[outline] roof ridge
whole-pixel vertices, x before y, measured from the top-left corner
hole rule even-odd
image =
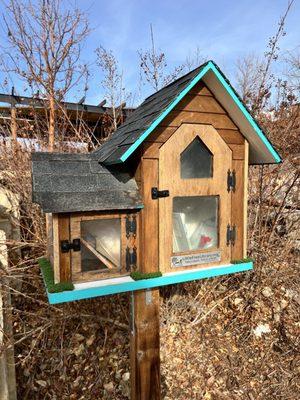
[[[194,73],[197,70],[199,70],[206,66],[209,62],[213,62],[212,60],[208,60],[192,70],[183,75],[182,75],[173,81],[162,87],[162,88],[145,98],[143,102],[144,102],[148,99],[157,94],[163,90],[177,83],[178,81],[187,76],[190,74]]]

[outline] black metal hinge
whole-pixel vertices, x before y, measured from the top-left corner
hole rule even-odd
[[[75,252],[76,252],[81,250],[81,243],[79,238],[77,239],[73,239],[72,243],[67,240],[63,240],[60,242],[61,246],[61,251],[62,253],[66,253],[72,250]]]
[[[163,190],[159,191],[157,187],[153,187],[151,191],[152,199],[156,199],[166,197],[170,196],[169,195],[169,190]]]
[[[236,186],[236,174],[235,170],[231,171],[232,170],[228,170],[227,175],[227,190],[228,192],[232,191],[235,192]]]
[[[231,245],[233,246],[235,245],[236,237],[236,226],[234,225],[231,227],[229,223],[227,226],[226,242],[227,246]]]
[[[136,217],[135,215],[131,216],[127,215],[126,218],[126,236],[128,239],[130,235],[136,236],[137,226]]]
[[[127,247],[126,250],[126,271],[128,271],[135,270],[137,265],[137,255],[136,248],[131,248]]]

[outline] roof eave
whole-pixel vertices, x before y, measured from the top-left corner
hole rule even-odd
[[[250,113],[226,78],[213,61],[208,61],[201,70],[160,115],[144,132],[122,155],[117,161],[109,162],[109,158],[102,163],[108,165],[122,163],[126,161],[130,156],[176,106],[195,85],[202,79],[222,105],[230,115],[250,144],[250,151],[249,164],[273,164],[280,163],[282,160],[280,156]]]

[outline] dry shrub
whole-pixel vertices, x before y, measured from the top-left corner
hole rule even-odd
[[[1,280],[4,290],[10,290],[12,298],[12,306],[18,393],[20,399],[72,399],[105,398],[103,386],[119,376],[120,383],[113,388],[115,398],[123,398],[122,393],[129,394],[129,381],[121,378],[128,370],[129,345],[128,334],[128,300],[126,295],[108,297],[103,299],[90,300],[57,306],[49,306],[36,258],[44,255],[46,242],[44,215],[36,204],[31,203],[31,170],[30,165],[31,153],[37,146],[42,149],[43,139],[38,142],[36,136],[33,147],[16,145],[17,147],[12,146],[6,141],[2,141],[0,151],[1,179],[1,187],[18,194],[20,209],[18,218],[13,218],[12,223],[20,229],[21,236],[20,240],[7,240],[10,256],[10,269],[1,269]],[[62,150],[78,151],[78,146],[72,148],[73,138],[68,145],[63,144]],[[11,345],[8,337],[6,345]]]
[[[272,109],[267,107],[271,82],[265,78],[265,84],[254,85],[263,99],[250,91],[243,97],[250,107],[255,99],[260,100],[252,109],[285,159],[279,166],[251,167],[249,185],[249,250],[255,261],[254,272],[169,287],[161,290],[161,328],[162,384],[165,399],[230,400],[270,400],[274,399],[296,400],[300,398],[299,375],[300,371],[299,344],[300,331],[299,320],[300,293],[298,240],[299,224],[299,107],[283,83],[279,84],[279,100]],[[10,146],[0,143],[1,186],[19,195],[21,216],[13,222],[21,228],[21,240],[8,242],[11,256],[10,270],[1,270],[2,277],[11,292],[17,374],[18,394],[22,400],[107,399],[123,400],[129,397],[129,335],[128,298],[127,294],[52,306],[48,304],[36,259],[45,252],[45,221],[39,207],[31,203],[30,147]],[[94,148],[93,131],[82,121],[73,126],[62,109],[63,140],[56,141],[56,151],[82,151]],[[35,146],[46,147],[45,132],[41,122],[34,124]],[[256,76],[266,76],[261,70]],[[84,147],[77,146],[82,142],[86,143]]]
[[[295,237],[299,225],[298,182],[299,178],[295,154],[287,155],[284,163],[278,166],[252,167],[250,171],[249,198],[249,248],[256,261],[254,272],[228,277],[214,279],[162,289],[161,336],[163,393],[166,399],[288,399],[297,400],[300,396],[298,376],[299,372],[299,251]],[[30,148],[13,149],[7,146],[1,149],[1,185],[20,195],[20,219],[13,222],[20,225],[21,241],[8,243],[13,255],[9,274],[13,305],[15,352],[19,396],[23,399],[128,399],[130,386],[128,379],[129,363],[129,299],[127,294],[54,306],[48,304],[36,260],[45,250],[45,219],[39,207],[31,203]],[[78,152],[78,146],[64,145],[64,149]]]

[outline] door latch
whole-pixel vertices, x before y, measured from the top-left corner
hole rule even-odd
[[[61,251],[62,253],[66,253],[72,250],[75,252],[77,252],[81,250],[81,242],[79,238],[75,239],[73,239],[72,243],[67,240],[63,240],[60,242],[61,246]]]
[[[169,190],[163,190],[159,191],[157,187],[153,187],[151,190],[152,199],[156,199],[165,197],[169,197]]]

